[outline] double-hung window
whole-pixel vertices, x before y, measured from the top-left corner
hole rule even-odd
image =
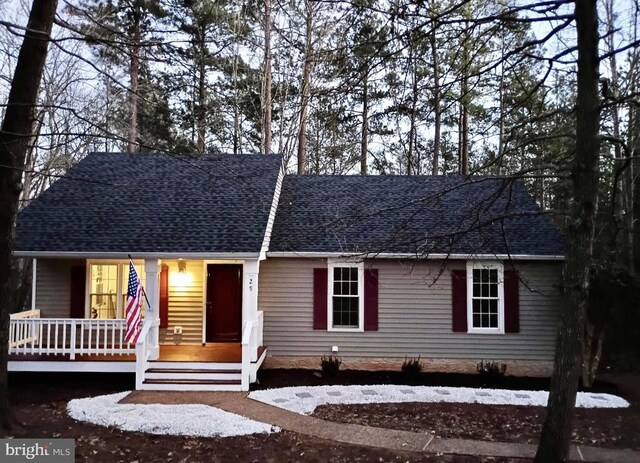
[[[478,262],[472,261],[467,263],[467,316],[469,333],[504,333],[504,289],[503,285],[504,271],[502,263],[498,262]]]
[[[90,261],[88,265],[89,275],[88,296],[88,318],[97,319],[116,319],[125,317],[125,306],[128,288],[129,268],[129,262],[108,262]],[[144,265],[142,261],[134,261],[135,267],[144,287],[145,280]],[[143,314],[145,305],[143,304]]]
[[[363,331],[364,302],[363,285],[364,263],[329,262],[328,269],[328,324],[329,330],[342,331]]]

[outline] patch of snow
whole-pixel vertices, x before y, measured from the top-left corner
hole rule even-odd
[[[130,393],[123,392],[114,394],[72,400],[68,403],[67,412],[74,419],[108,427],[113,427],[125,431],[131,431],[162,435],[198,436],[207,437],[218,436],[222,437],[237,436],[259,433],[279,432],[279,428],[253,420],[206,405],[194,404],[179,404],[175,405],[161,404],[118,404],[120,400]]]
[[[409,386],[387,385],[369,385],[367,386],[322,386],[290,387],[256,391],[249,393],[249,398],[300,414],[311,414],[317,406],[328,404],[357,404],[416,402],[472,403],[501,405],[547,406],[548,391],[528,391],[450,387]],[[617,396],[601,393],[578,392],[575,407],[586,408],[625,408],[630,406],[627,401]]]

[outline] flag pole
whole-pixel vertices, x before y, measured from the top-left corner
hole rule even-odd
[[[146,292],[143,285],[142,284],[140,280],[140,285],[142,290],[142,294],[143,294],[146,301],[148,307],[151,308],[151,306],[147,297]],[[132,257],[129,253],[128,256],[130,260],[130,263],[133,265]],[[135,269],[135,266],[134,267]]]

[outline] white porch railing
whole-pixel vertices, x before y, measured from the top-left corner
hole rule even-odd
[[[40,318],[40,314],[41,314],[40,310],[27,310],[29,311],[24,311],[11,314],[10,313],[10,318],[11,320],[15,319],[32,318]]]
[[[37,334],[33,329],[33,327],[25,324],[14,324],[12,320],[19,320],[36,318],[40,317],[40,310],[31,310],[17,313],[10,315],[10,320],[9,349],[25,345],[26,344],[37,340]]]
[[[245,391],[249,391],[249,385],[256,380],[256,375],[257,367],[253,367],[252,362],[258,361],[258,348],[262,345],[263,337],[263,323],[264,315],[262,311],[257,311],[257,319],[248,321],[245,326],[242,339],[242,357],[241,380],[241,390]]]
[[[79,319],[39,318],[40,313],[36,310],[11,315],[10,320],[9,343],[9,354],[60,355],[69,355],[72,361],[76,355],[122,355],[135,353],[135,347],[124,340],[126,332],[126,319]]]

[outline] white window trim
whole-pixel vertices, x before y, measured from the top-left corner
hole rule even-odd
[[[502,262],[496,261],[467,261],[467,268],[467,332],[471,334],[504,334],[504,266]],[[473,327],[473,269],[496,269],[498,272],[498,328],[483,328]]]
[[[327,293],[327,330],[334,332],[364,332],[364,261],[357,262],[353,261],[335,260],[328,260],[328,275],[327,280],[328,284]],[[333,327],[333,281],[334,267],[349,267],[358,269],[358,287],[359,309],[359,325],[357,328],[337,327]]]
[[[91,297],[91,265],[117,265],[117,281],[116,304],[116,311],[117,319],[125,319],[125,311],[123,297],[126,296],[128,288],[126,290],[123,284],[123,276],[126,268],[128,270],[129,260],[113,260],[91,259],[86,259],[86,266],[85,303],[85,319],[89,319],[91,315],[90,313]],[[142,281],[142,275],[139,275],[141,279]]]

